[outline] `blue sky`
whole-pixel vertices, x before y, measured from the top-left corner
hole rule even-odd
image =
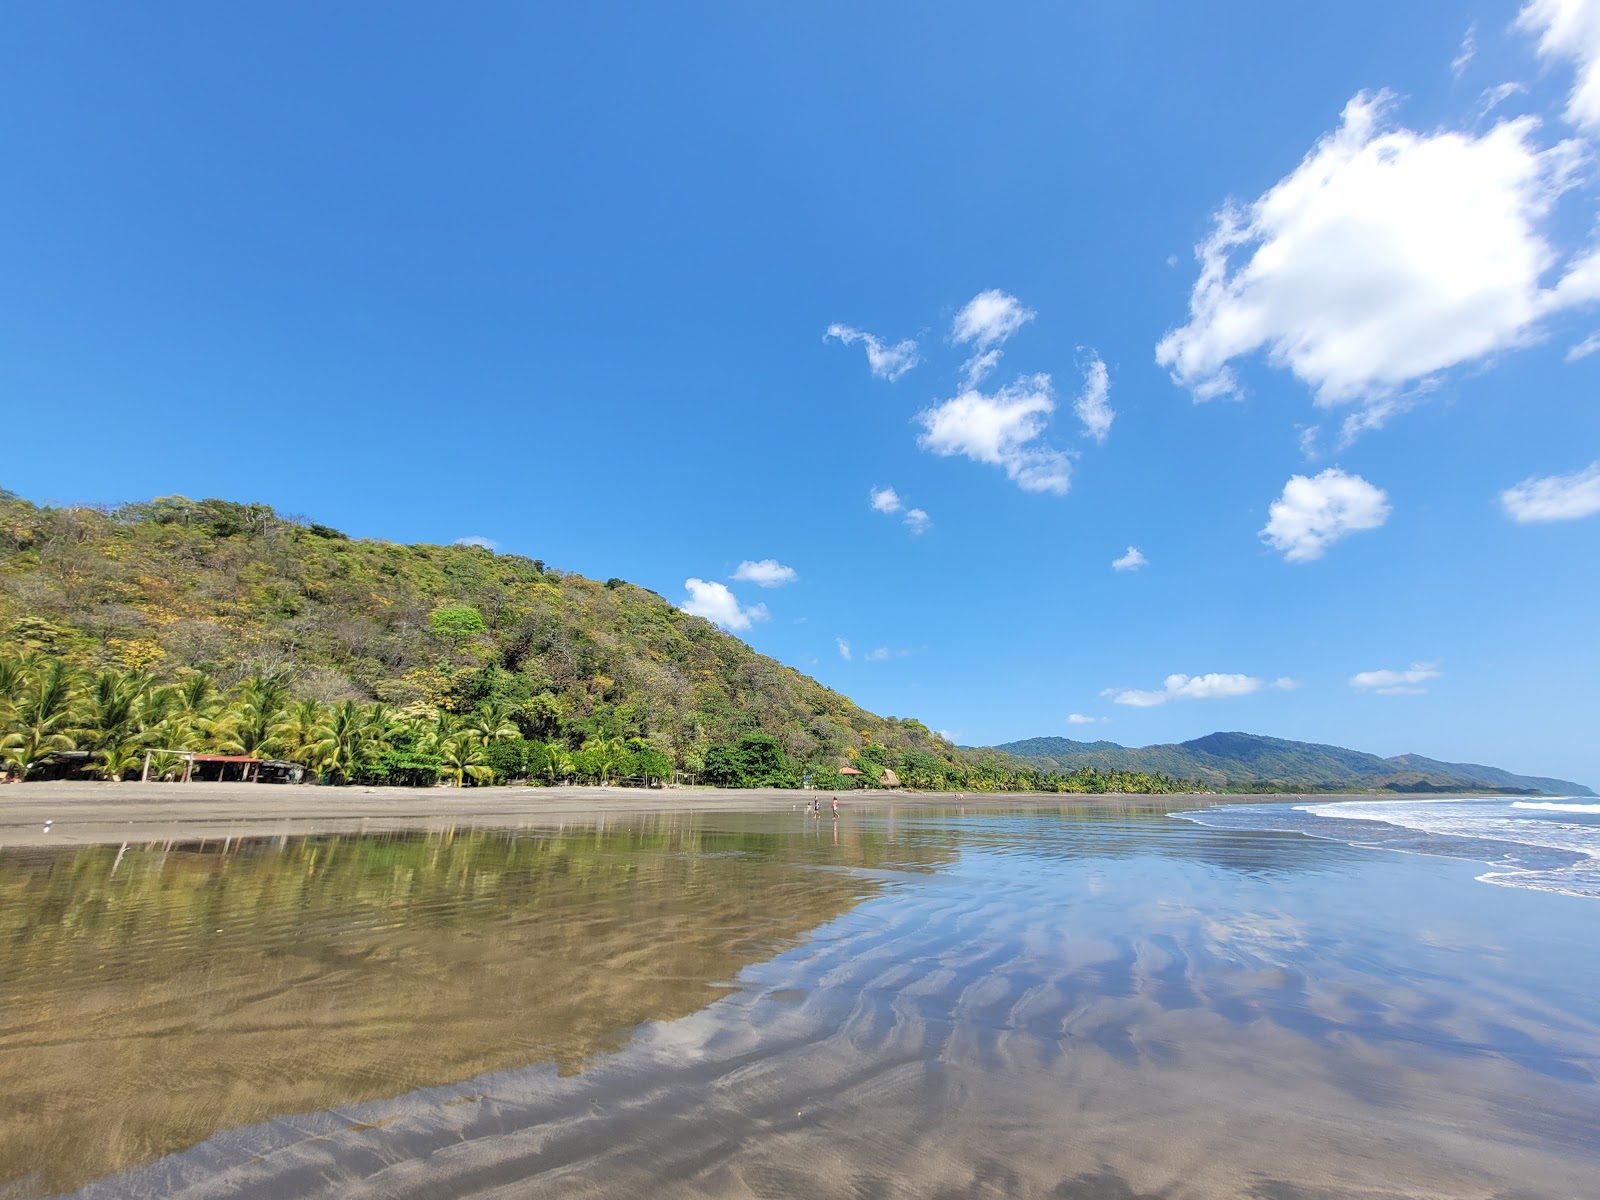
[[[1,55],[0,404],[12,445],[0,483],[39,502],[119,501],[175,492],[268,502],[361,536],[440,543],[471,536],[595,577],[621,576],[719,617],[752,645],[885,713],[915,716],[972,744],[1051,734],[1142,744],[1237,729],[1600,780],[1596,582],[1600,582],[1600,341],[1600,258],[1592,257],[1600,165],[1600,0],[1420,5],[516,5],[30,6],[12,10]]]

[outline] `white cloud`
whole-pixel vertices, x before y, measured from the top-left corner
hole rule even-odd
[[[892,487],[875,488],[870,490],[870,504],[874,511],[886,514],[903,513],[903,522],[916,536],[924,533],[931,525],[931,516],[924,510],[916,507],[906,508],[904,501]]]
[[[1302,685],[1301,681],[1291,677],[1284,676],[1273,680],[1270,686],[1279,690],[1293,690],[1298,689]]]
[[[1485,90],[1480,96],[1476,114],[1479,119],[1484,118],[1497,107],[1513,96],[1527,93],[1527,86],[1517,82],[1506,82]]]
[[[767,620],[769,615],[764,604],[747,607],[741,607],[735,596],[723,583],[690,577],[684,583],[689,596],[678,607],[688,614],[702,617],[728,630],[746,630],[755,621]]]
[[[1070,487],[1071,463],[1069,456],[1034,442],[1043,432],[1055,407],[1050,377],[1046,374],[1026,376],[990,395],[971,388],[917,416],[925,432],[917,438],[920,446],[942,456],[962,455],[982,463],[998,466],[1023,490],[1064,495]]]
[[[1499,122],[1481,135],[1453,130],[1419,133],[1389,124],[1390,95],[1361,93],[1347,104],[1339,128],[1319,141],[1298,167],[1248,206],[1220,211],[1212,235],[1195,251],[1202,267],[1190,298],[1189,322],[1161,339],[1155,357],[1198,400],[1240,393],[1234,362],[1259,350],[1314,389],[1319,406],[1391,404],[1349,431],[1371,427],[1395,412],[1394,397],[1447,369],[1533,340],[1547,315],[1600,297],[1600,261],[1591,253],[1563,265],[1542,229],[1558,197],[1572,185],[1584,150],[1574,139],[1543,149],[1534,143],[1539,122],[1530,116]]]
[[[1593,132],[1600,131],[1600,4],[1592,0],[1530,0],[1520,11],[1515,23],[1518,29],[1538,37],[1538,52],[1541,57],[1567,60],[1575,67],[1575,79],[1564,113],[1570,124]]]
[[[841,658],[847,661],[851,661],[852,657],[852,653],[850,643],[845,639],[841,637],[836,637],[835,641]]]
[[[1114,703],[1137,707],[1155,707],[1174,699],[1210,699],[1236,697],[1256,693],[1263,685],[1262,679],[1242,674],[1211,673],[1194,677],[1182,674],[1169,674],[1160,690],[1119,689],[1113,688],[1102,691],[1101,695],[1111,698]]]
[[[1099,718],[1074,712],[1068,715],[1066,719],[1068,724],[1075,725],[1084,725],[1097,723],[1109,720],[1109,718]]]
[[[1362,478],[1331,467],[1311,478],[1296,474],[1286,483],[1281,497],[1269,506],[1269,519],[1259,536],[1291,562],[1307,562],[1320,558],[1328,546],[1350,534],[1383,526],[1391,512],[1386,493]]]
[[[1600,350],[1600,330],[1589,335],[1580,342],[1569,348],[1565,356],[1565,361],[1569,364],[1583,359]]]
[[[885,647],[879,647],[868,652],[865,657],[867,661],[886,661],[890,656],[890,651]]]
[[[847,346],[859,341],[864,344],[871,372],[874,376],[894,382],[920,362],[916,340],[906,339],[889,346],[872,334],[840,324],[833,324],[828,327],[823,339],[836,338]]]
[[[453,544],[461,546],[472,546],[485,548],[493,551],[498,548],[498,543],[494,540],[479,534],[457,538]]]
[[[1148,564],[1148,560],[1137,547],[1130,545],[1124,555],[1112,561],[1111,565],[1118,571],[1129,571],[1136,570]]]
[[[996,367],[1002,356],[1002,350],[992,349],[984,353],[969,358],[962,366],[964,389],[975,388],[978,383]]]
[[[1422,694],[1425,690],[1421,684],[1438,677],[1440,673],[1436,663],[1413,663],[1409,669],[1399,671],[1387,669],[1361,672],[1351,677],[1349,683],[1352,688],[1387,695],[1403,695]]]
[[[1298,440],[1298,445],[1301,455],[1309,462],[1314,462],[1321,458],[1320,441],[1321,427],[1315,424],[1299,427]]]
[[[1458,79],[1466,67],[1476,55],[1477,49],[1476,35],[1477,31],[1476,22],[1472,22],[1469,26],[1464,36],[1457,55],[1450,64],[1452,73]]]
[[[1105,364],[1098,354],[1091,352],[1090,360],[1084,369],[1084,386],[1074,404],[1074,410],[1084,427],[1084,435],[1093,438],[1097,444],[1104,444],[1116,415],[1109,403],[1109,375]]]
[[[1573,474],[1529,478],[1501,493],[1500,498],[1503,508],[1512,519],[1520,523],[1532,523],[1576,519],[1600,512],[1600,460]]]
[[[872,488],[870,492],[870,499],[871,507],[877,512],[891,514],[898,512],[902,509],[903,503],[894,488],[890,487]]]
[[[794,582],[799,578],[797,572],[791,567],[781,564],[775,558],[757,561],[745,560],[740,563],[731,577],[738,581],[754,583],[765,588],[779,587]]]
[[[979,293],[961,309],[954,319],[951,336],[956,344],[974,343],[977,351],[982,352],[1005,341],[1037,314],[1023,306],[1015,297],[997,289],[991,289]]]

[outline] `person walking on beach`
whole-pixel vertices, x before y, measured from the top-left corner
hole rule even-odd
[[[837,820],[839,816],[839,804],[837,795],[832,796],[832,815],[835,820]]]

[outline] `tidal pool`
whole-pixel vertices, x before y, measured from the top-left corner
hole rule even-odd
[[[1600,1174],[1600,900],[1484,886],[1474,863],[1361,848],[1283,831],[1205,826],[1170,815],[1185,804],[986,811],[905,807],[816,820],[801,813],[665,813],[566,828],[0,852],[0,1197],[352,1197],[568,1195],[1230,1197],[1585,1197]]]

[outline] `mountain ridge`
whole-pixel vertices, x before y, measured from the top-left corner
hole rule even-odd
[[[1034,737],[983,748],[1054,771],[1068,772],[1082,768],[1157,771],[1178,778],[1192,778],[1220,790],[1261,791],[1389,791],[1408,794],[1453,791],[1482,791],[1506,794],[1595,796],[1594,790],[1583,784],[1547,776],[1525,775],[1481,764],[1453,763],[1409,753],[1387,758],[1330,744],[1297,741],[1235,731],[1220,731],[1183,742],[1130,747],[1104,740],[1085,742],[1063,737]]]

